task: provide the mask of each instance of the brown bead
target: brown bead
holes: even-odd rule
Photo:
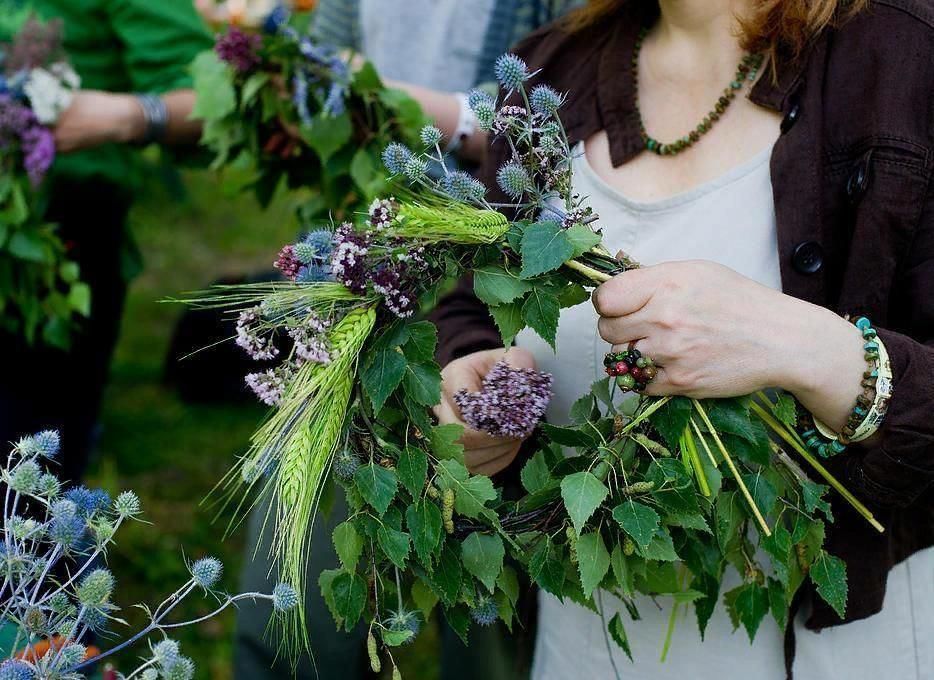
[[[648,366],[641,370],[646,382],[654,380],[657,375],[657,368],[654,366]]]

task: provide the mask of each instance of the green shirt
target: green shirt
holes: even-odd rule
[[[82,88],[121,92],[161,93],[191,86],[188,65],[198,53],[212,46],[211,35],[194,9],[192,0],[27,0],[27,4],[43,19],[60,18],[64,23],[64,47],[72,64],[82,79]],[[102,176],[126,188],[133,189],[139,180],[138,151],[125,145],[110,144],[81,152],[60,155],[56,160],[54,172],[70,177]],[[0,0],[0,10],[9,3],[23,4],[14,0]]]

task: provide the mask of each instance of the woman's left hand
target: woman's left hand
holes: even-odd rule
[[[856,396],[865,364],[862,356],[860,335],[856,328],[828,310],[777,292],[716,263],[704,261],[685,261],[650,266],[620,274],[598,288],[592,298],[599,315],[599,333],[607,342],[624,349],[631,341],[660,367],[656,378],[645,391],[652,395],[681,395],[700,398],[740,396],[770,387],[785,389],[808,401],[816,402],[829,423],[843,419]],[[828,382],[842,385],[839,397],[828,393]]]

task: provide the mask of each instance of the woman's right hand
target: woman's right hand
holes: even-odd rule
[[[454,401],[454,394],[463,389],[472,392],[481,390],[483,379],[497,361],[504,359],[509,365],[519,368],[536,368],[534,357],[528,351],[515,347],[508,349],[503,348],[473,353],[450,362],[442,371],[442,402],[433,409],[440,424],[460,424],[465,428],[461,441],[465,448],[465,463],[471,473],[491,476],[504,469],[515,459],[523,440],[498,438],[472,428],[462,420],[459,408]]]

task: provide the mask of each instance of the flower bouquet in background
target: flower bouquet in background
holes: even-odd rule
[[[99,640],[115,634],[115,625],[126,625],[118,616],[119,609],[114,602],[115,578],[106,566],[107,555],[122,524],[141,518],[140,500],[132,491],[124,491],[113,500],[104,490],[81,487],[65,489],[57,477],[43,468],[59,455],[59,433],[45,431],[17,442],[0,474],[5,496],[0,558],[0,631],[13,640],[11,647],[1,649],[0,678],[20,680],[80,680],[102,660],[137,643],[148,642],[149,654],[138,668],[121,676],[154,680],[164,678],[191,680],[196,672],[192,660],[181,655],[178,644],[168,637],[174,629],[203,622],[243,600],[270,600],[276,613],[290,610],[299,602],[294,589],[279,583],[271,593],[247,593],[231,595],[220,590],[223,563],[212,557],[200,558],[189,565],[190,578],[154,608],[138,605],[147,613],[150,623],[104,652],[83,644],[91,634]],[[216,601],[210,613],[189,621],[173,621],[169,615],[183,601],[199,593]]]
[[[215,155],[213,167],[234,166],[254,171],[251,186],[265,206],[283,180],[289,188],[310,187],[315,191],[299,212],[306,222],[329,213],[340,217],[349,215],[387,187],[379,160],[382,149],[391,140],[413,140],[424,121],[419,105],[399,90],[385,88],[370,63],[352,71],[347,59],[326,45],[319,44],[289,23],[287,14],[280,10],[273,14],[264,33],[249,33],[235,27],[218,36],[215,51],[201,54],[192,65],[197,99],[194,114],[205,122],[202,143]]]
[[[30,17],[23,24],[11,44],[1,46],[3,72],[0,76],[0,317],[5,331],[24,335],[32,343],[37,337],[54,346],[67,347],[75,315],[86,316],[89,312],[89,288],[79,280],[78,266],[68,259],[66,248],[56,233],[55,225],[46,223],[43,218],[48,197],[42,191],[43,181],[55,157],[54,137],[50,128],[69,104],[80,82],[61,49],[61,23],[44,24]]]
[[[606,597],[617,598],[636,621],[640,595],[671,598],[674,604],[664,655],[680,609],[693,607],[701,633],[720,599],[751,639],[769,613],[784,628],[793,595],[807,580],[838,613],[846,607],[845,564],[823,549],[830,485],[881,531],[871,514],[809,453],[796,431],[797,407],[790,397],[759,394],[742,398],[701,401],[678,397],[652,398],[637,393],[656,371],[650,359],[626,351],[600,380],[572,406],[567,427],[540,422],[550,395],[551,377],[497,363],[477,394],[459,393],[454,399],[466,423],[495,436],[530,436],[531,454],[521,465],[522,496],[511,499],[487,477],[471,475],[465,465],[461,425],[437,425],[431,410],[441,399],[441,373],[435,361],[436,328],[421,317],[456,278],[473,273],[475,294],[488,305],[506,346],[527,326],[553,346],[561,308],[586,302],[594,285],[638,264],[614,258],[602,247],[594,213],[571,190],[571,152],[559,115],[564,96],[544,84],[527,91],[528,70],[522,60],[507,54],[497,64],[498,79],[519,105],[499,105],[488,94],[473,92],[469,100],[479,123],[513,151],[496,176],[509,205],[487,203],[487,187],[466,173],[445,168],[437,128],[423,127],[418,151],[394,142],[383,152],[386,168],[409,185],[372,204],[359,222],[314,232],[281,250],[276,264],[287,281],[219,289],[200,298],[197,304],[227,306],[239,314],[237,344],[268,366],[246,380],[272,410],[247,452],[221,486],[243,510],[254,506],[247,492],[254,488],[270,502],[266,525],[272,533],[272,557],[284,578],[303,590],[310,533],[320,499],[332,483],[343,490],[350,512],[332,536],[342,566],[321,574],[319,585],[338,625],[351,630],[363,616],[369,623],[372,667],[380,668],[379,647],[392,658],[392,647],[409,642],[436,607],[465,641],[470,625],[488,625],[498,618],[512,626],[521,580],[527,578],[548,592],[602,613]],[[630,654],[623,616],[608,620],[608,637]],[[304,641],[303,609],[286,620],[292,641]],[[721,582],[730,568],[740,573],[742,585],[721,594]],[[442,167],[439,175],[427,173],[431,163]]]

